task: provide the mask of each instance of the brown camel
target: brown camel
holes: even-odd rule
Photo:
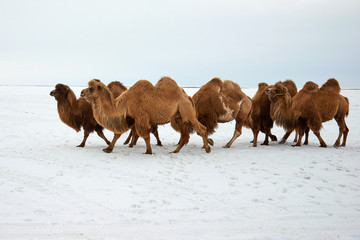
[[[106,128],[118,134],[121,134],[129,129],[133,124],[138,135],[144,139],[146,143],[146,154],[152,154],[150,142],[150,131],[153,125],[165,124],[171,121],[176,121],[181,127],[181,129],[188,129],[190,127],[196,130],[199,135],[203,138],[204,147],[206,152],[210,152],[206,131],[206,127],[200,124],[196,118],[196,114],[191,102],[188,97],[172,78],[164,77],[159,80],[155,86],[148,81],[144,80],[140,80],[117,98],[113,98],[112,94],[105,85],[98,80],[92,80],[88,83],[89,87],[81,92],[81,96],[85,97],[91,104],[93,109],[95,119],[99,122]],[[181,140],[179,145],[174,152],[178,152],[189,139],[189,131],[181,130]]]
[[[207,127],[207,132],[209,135],[215,132],[215,129],[219,123],[229,122],[235,119],[236,123],[235,129],[232,139],[223,147],[230,148],[232,144],[242,133],[242,126],[251,124],[250,114],[252,107],[251,99],[243,93],[239,85],[229,80],[222,81],[220,78],[214,78],[204,85],[194,94],[193,99],[196,111],[197,117],[200,123]],[[211,145],[213,142],[209,138]]]
[[[277,137],[270,132],[273,126],[273,121],[270,115],[270,101],[267,95],[265,94],[266,90],[273,87],[273,85],[269,85],[265,83],[258,83],[258,89],[256,93],[252,99],[253,104],[253,108],[251,116],[252,120],[252,131],[254,136],[253,143],[253,147],[257,147],[257,140],[259,131],[265,133],[265,141],[260,145],[269,145],[269,136],[272,141],[277,141]],[[291,96],[294,96],[297,92],[297,88],[294,82],[290,80],[283,81],[283,84],[288,90]]]
[[[81,126],[84,130],[84,137],[82,143],[76,147],[84,147],[89,134],[95,130],[100,137],[109,145],[110,143],[103,133],[103,127],[99,125],[96,121],[93,116],[93,112],[90,104],[83,98],[76,99],[74,92],[66,85],[62,84],[57,84],[54,90],[50,92],[51,96],[55,97],[57,104],[57,108],[60,119],[64,123],[78,132],[81,130]]]
[[[301,146],[301,139],[307,128],[313,131],[319,140],[321,147],[326,147],[326,144],[320,135],[320,130],[322,127],[322,123],[330,120],[335,119],[339,127],[339,135],[334,145],[335,147],[339,147],[341,138],[343,135],[343,141],[341,146],[346,146],[346,141],[349,130],[345,122],[345,118],[349,113],[349,103],[348,99],[340,94],[341,89],[337,80],[332,78],[331,77],[320,89],[315,82],[307,82],[299,93],[292,98],[285,87],[280,83],[275,84],[272,88],[268,89],[267,93],[271,102],[271,113],[273,117],[277,121],[288,130],[287,133],[295,129],[299,129],[299,137],[298,142],[293,146]]]
[[[127,90],[127,88],[121,83],[117,81],[110,82],[107,86],[109,90],[112,94],[114,98],[116,98],[122,94],[123,92]],[[124,143],[124,144],[128,144],[131,139],[131,142],[128,147],[134,147],[132,146],[136,145],[137,140],[139,137],[134,129],[131,129],[130,133],[129,133],[128,137]],[[108,153],[112,152],[116,142],[121,135],[122,134],[114,134],[114,137],[112,141],[107,148],[103,149],[103,151]],[[151,130],[151,131],[156,138],[157,140],[157,145],[162,146],[162,144],[159,138],[157,127],[158,126],[153,126]]]

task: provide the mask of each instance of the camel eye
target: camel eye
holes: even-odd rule
[[[92,86],[89,90],[90,92],[94,92],[92,91],[94,90]]]

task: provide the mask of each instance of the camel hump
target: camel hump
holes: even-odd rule
[[[331,78],[329,79],[328,79],[326,83],[324,83],[320,89],[323,90],[330,91],[336,93],[340,93],[341,89],[339,84],[337,80],[335,78]]]
[[[106,86],[110,89],[115,88],[119,88],[125,91],[126,90],[128,89],[120,82],[118,81],[114,81],[112,82],[111,82]]]
[[[144,88],[144,89],[148,88],[150,89],[154,87],[152,83],[147,80],[138,80],[134,85],[129,88],[135,89],[142,88],[140,89]]]
[[[283,82],[284,86],[288,89],[288,91],[291,96],[295,96],[297,92],[297,88],[296,84],[291,80],[289,79]]]
[[[174,86],[179,87],[176,82],[176,81],[169,77],[165,76],[166,77],[163,77],[157,82],[155,86],[158,87],[172,87],[170,86],[176,87]]]
[[[225,80],[222,87],[221,91],[224,95],[232,98],[236,100],[236,101],[240,101],[244,96],[244,95],[239,85],[236,83],[230,80]]]
[[[258,84],[258,92],[262,91],[264,88],[268,86],[268,84],[264,82],[262,82]]]
[[[111,93],[112,93],[114,98],[116,98],[125,91],[128,89],[120,82],[118,81],[114,81],[110,83],[107,86]]]
[[[220,78],[216,77],[212,79],[207,83],[213,85],[222,86],[223,84],[223,82]]]
[[[319,88],[317,84],[311,81],[308,81],[308,83],[307,81],[303,87],[303,90],[310,92],[315,92],[319,90]]]

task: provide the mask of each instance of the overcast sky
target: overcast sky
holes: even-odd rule
[[[124,1],[108,0],[93,1],[89,0],[0,0],[0,84],[21,85],[53,85],[59,82],[70,85],[86,85],[90,79],[97,78],[106,83],[115,80],[131,85],[140,79],[147,79],[154,83],[162,76],[170,76],[182,86],[201,86],[214,77],[233,80],[243,87],[256,87],[259,82],[275,83],[280,80],[293,79],[300,89],[307,80],[321,84],[331,77],[338,79],[342,87],[360,87],[360,0],[300,0],[296,1],[280,0],[185,0],[181,1],[161,0],[128,0]]]

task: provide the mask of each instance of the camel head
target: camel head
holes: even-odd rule
[[[54,87],[56,88],[50,92],[50,96],[56,97],[54,98],[58,101],[59,101],[68,97],[68,94],[72,92],[68,86],[63,84],[58,84]]]
[[[270,101],[273,101],[282,96],[286,96],[284,95],[288,93],[288,90],[280,81],[273,86],[272,87],[270,86],[265,89],[265,94],[268,95]]]
[[[94,80],[90,80],[88,84],[88,88],[82,90],[80,96],[85,98],[89,103],[93,103],[94,102],[102,95],[103,95],[104,90],[106,93],[106,91],[108,92],[106,85],[101,82],[101,81],[97,79],[92,79]]]

